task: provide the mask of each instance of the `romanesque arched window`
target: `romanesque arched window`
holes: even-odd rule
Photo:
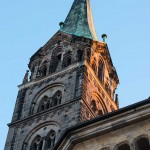
[[[58,139],[58,132],[60,131],[60,127],[57,123],[52,121],[52,120],[48,121],[47,121],[44,123],[39,124],[36,126],[31,130],[30,131],[25,138],[23,142],[23,144],[21,150],[52,150],[56,142],[56,139]]]
[[[95,100],[92,100],[91,103],[91,108],[93,112],[96,112],[97,108]]]
[[[102,84],[103,84],[104,70],[104,66],[102,61],[99,61],[98,68],[98,77]]]
[[[48,97],[46,96],[44,96],[41,100],[39,104],[38,111],[38,112],[43,111],[49,108],[50,108],[50,102]]]
[[[108,94],[111,95],[111,91],[109,86],[106,82],[105,87],[105,88]]]
[[[62,92],[61,91],[57,91],[53,96],[52,98],[52,102],[51,106],[53,107],[58,105],[61,104],[62,94]]]
[[[54,147],[56,134],[53,130],[49,132],[46,138],[45,144],[44,148],[45,146],[45,150],[50,150]]]
[[[90,105],[92,110],[95,114],[95,115],[99,116],[103,115],[103,111],[99,108],[98,107],[95,100],[92,100]]]
[[[150,146],[148,138],[144,137],[142,137],[138,139],[135,144],[135,150],[150,150]]]
[[[41,77],[43,77],[47,75],[47,61],[45,61],[42,65],[40,69],[41,75]]]
[[[95,62],[95,60],[92,64],[92,68],[95,74],[97,74],[97,66]]]
[[[43,144],[43,138],[42,140],[41,136],[37,135],[32,142],[30,149],[31,150],[42,150]]]
[[[43,66],[41,69],[41,75],[42,77],[46,76],[47,72],[47,66]]]
[[[70,51],[65,54],[64,55],[63,59],[63,63],[62,67],[64,68],[69,66],[70,65],[72,60],[71,59],[71,52]]]
[[[63,50],[59,49],[53,52],[51,62],[50,67],[49,71],[50,69],[50,73],[52,73],[56,71],[59,63],[61,62],[62,52],[62,51]]]
[[[130,150],[130,146],[126,143],[119,145],[117,149],[118,150]]]

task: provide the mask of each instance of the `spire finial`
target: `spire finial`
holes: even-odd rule
[[[104,42],[106,42],[107,36],[106,34],[102,34],[103,43]]]
[[[63,28],[64,24],[64,22],[60,22],[59,25],[61,30]]]

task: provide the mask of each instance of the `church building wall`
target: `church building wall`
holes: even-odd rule
[[[150,144],[150,123],[149,125],[150,119],[147,120],[133,125],[123,128],[119,130],[105,134],[101,136],[98,136],[89,140],[83,142],[76,145],[73,149],[74,150],[120,150],[118,147],[125,144],[129,145],[130,149],[128,150],[137,150],[139,149],[135,149],[137,143],[135,142],[139,139],[146,138],[149,142]],[[150,149],[150,145],[149,143],[149,147]],[[127,149],[123,149],[121,150],[125,150]],[[143,150],[145,150],[144,148]],[[148,150],[147,148],[146,150]]]

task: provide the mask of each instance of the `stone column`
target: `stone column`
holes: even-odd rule
[[[63,63],[63,62],[65,51],[64,49],[61,56],[61,64],[60,65],[62,69],[63,65],[62,67]]]
[[[45,148],[46,142],[46,137],[44,137],[43,140],[42,150],[46,149]]]
[[[50,148],[52,149],[54,147],[55,139],[55,135],[53,135],[49,138],[51,138],[51,144]]]
[[[29,115],[32,115],[34,110],[34,107],[36,103],[34,102],[32,102],[30,113]]]

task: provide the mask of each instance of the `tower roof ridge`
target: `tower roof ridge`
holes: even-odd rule
[[[65,21],[63,25],[62,27],[61,25],[60,31],[67,32],[65,33],[73,34],[78,36],[82,36],[88,38],[98,41],[95,29],[93,20],[91,7],[90,2],[90,0],[74,0],[74,2]]]

